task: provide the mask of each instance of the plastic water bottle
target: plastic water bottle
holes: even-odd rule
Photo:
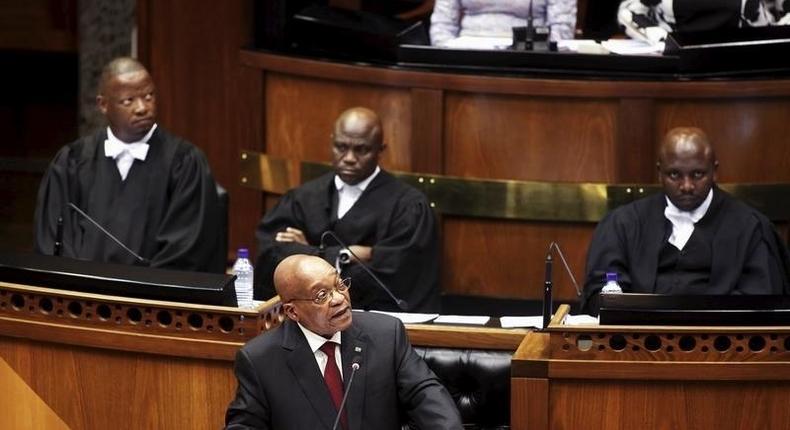
[[[611,272],[606,272],[606,282],[601,291],[601,293],[608,294],[615,294],[622,293],[622,289],[618,283],[618,277],[617,273]]]
[[[233,273],[237,277],[234,285],[236,294],[237,302],[239,308],[251,308],[254,306],[253,299],[253,280],[254,272],[253,267],[249,259],[249,252],[247,248],[240,248],[237,252],[237,259],[234,264],[232,269]]]

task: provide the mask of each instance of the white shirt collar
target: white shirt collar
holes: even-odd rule
[[[145,143],[147,144],[157,127],[157,123],[155,123],[148,132],[143,138],[138,141],[134,142],[125,142],[121,140],[113,134],[111,129],[108,125],[107,132],[108,140],[117,142],[122,144],[141,143]]]
[[[367,177],[367,178],[355,185],[351,185],[346,183],[337,175],[334,176],[334,180],[337,191],[341,191],[345,187],[353,187],[357,188],[361,191],[364,191],[372,181],[379,173],[381,168],[377,165],[373,173]]]
[[[672,215],[685,218],[690,220],[694,223],[698,222],[705,215],[711,204],[713,196],[713,188],[711,188],[706,198],[701,205],[691,211],[684,211],[678,208],[671,202],[669,198],[665,196],[667,204],[667,209],[665,212],[667,216]]]
[[[298,326],[302,331],[313,353],[319,350],[323,344],[329,341],[336,342],[339,346],[341,343],[341,332],[336,332],[332,337],[328,339],[324,337],[313,332],[302,325],[301,323],[297,322]]]

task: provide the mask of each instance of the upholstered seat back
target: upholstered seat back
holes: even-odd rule
[[[459,408],[465,429],[496,430],[510,428],[510,372],[512,351],[504,351],[415,347],[416,352],[423,358],[449,391]]]

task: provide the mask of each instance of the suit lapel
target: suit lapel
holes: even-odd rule
[[[366,377],[370,361],[367,355],[367,342],[363,334],[356,325],[352,323],[352,326],[342,333],[341,351],[343,364],[344,386],[348,392],[348,396],[345,407],[347,413],[350,430],[363,430],[362,424],[365,397]],[[349,388],[350,377],[352,374],[352,366],[354,362],[359,363],[360,367],[356,372],[351,387]]]
[[[316,362],[315,357],[301,331],[295,322],[288,320],[283,324],[284,334],[282,345],[288,356],[287,362],[298,384],[325,428],[331,429],[336,415],[335,408]]]

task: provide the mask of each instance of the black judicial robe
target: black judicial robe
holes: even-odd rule
[[[422,193],[382,170],[372,181],[356,202],[341,220],[336,218],[338,195],[334,182],[334,173],[328,173],[288,192],[263,218],[257,230],[258,252],[256,267],[256,298],[270,298],[275,294],[272,280],[275,266],[286,257],[295,254],[317,255],[321,236],[324,231],[331,230],[348,245],[372,246],[372,259],[368,266],[389,287],[398,298],[407,300],[410,311],[437,311],[439,307],[438,267],[439,259],[435,216],[426,199]],[[385,310],[399,310],[393,302],[358,264],[351,264],[343,271],[343,276],[352,276],[351,296],[354,307]],[[287,242],[275,242],[276,232],[284,231],[288,226],[302,230],[310,246]],[[328,237],[324,257],[332,266],[341,247]]]
[[[788,256],[786,248],[768,219],[756,210],[737,200],[714,186],[713,200],[705,216],[696,223],[694,233],[698,241],[710,246],[711,256],[710,279],[704,290],[681,284],[671,290],[669,294],[704,295],[757,294],[781,294],[790,292],[790,280],[788,276]],[[583,308],[594,310],[597,295],[602,287],[605,272],[617,272],[619,282],[624,292],[641,293],[656,293],[656,280],[660,254],[671,232],[672,225],[664,216],[666,201],[664,193],[657,193],[616,209],[607,215],[597,226],[588,251],[586,280],[583,297]]]
[[[136,259],[104,235],[88,221],[66,205],[71,201],[94,219],[133,251],[149,260],[152,267],[200,271],[217,271],[216,259],[211,259],[221,240],[217,228],[219,210],[215,183],[204,154],[190,143],[157,127],[149,141],[149,150],[145,161],[135,160],[129,171],[126,180],[122,181],[114,159],[104,156],[104,142],[107,137],[106,129],[68,144],[59,151],[51,163],[40,185],[35,216],[35,252],[52,255],[59,215],[64,218],[62,256],[80,259],[134,265]]]

